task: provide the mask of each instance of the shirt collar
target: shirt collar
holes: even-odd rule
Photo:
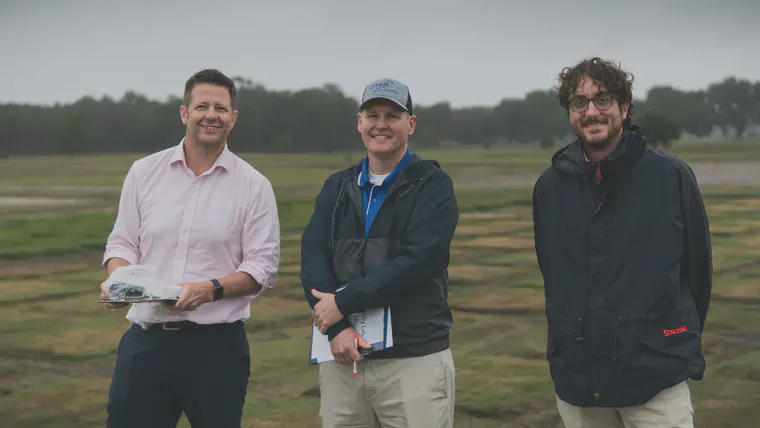
[[[216,167],[220,167],[228,171],[231,169],[233,159],[232,158],[232,154],[229,150],[226,142],[223,151],[212,165],[209,171],[214,171]],[[186,166],[187,166],[184,150],[185,137],[180,142],[174,149],[169,161],[170,166],[176,163],[179,162]]]
[[[408,148],[405,154],[397,165],[391,173],[384,179],[383,184],[390,183],[396,178],[402,170],[406,168],[411,158],[411,154]],[[362,162],[362,170],[358,178],[358,185],[363,188],[369,181],[368,158],[366,156]]]

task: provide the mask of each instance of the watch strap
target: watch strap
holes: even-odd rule
[[[213,293],[213,300],[216,301],[222,299],[224,295],[224,290],[220,283],[217,279],[211,279],[211,283],[212,282],[214,286]]]

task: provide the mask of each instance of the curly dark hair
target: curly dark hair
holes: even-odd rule
[[[634,78],[633,74],[624,70],[618,64],[596,57],[585,59],[573,67],[565,67],[559,74],[559,83],[558,98],[560,103],[569,114],[568,100],[575,92],[582,78],[587,77],[591,78],[597,86],[604,89],[615,97],[621,110],[623,105],[628,105],[627,117],[623,123],[624,128],[630,127],[633,114],[633,102],[632,89]]]
[[[234,82],[220,71],[216,69],[205,69],[200,71],[199,71],[189,78],[185,84],[183,101],[185,106],[188,106],[191,100],[191,94],[194,87],[199,84],[211,84],[225,87],[229,92],[233,109],[235,108],[236,102],[236,88]]]

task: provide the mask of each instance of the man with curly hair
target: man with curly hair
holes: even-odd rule
[[[547,354],[560,415],[567,427],[693,427],[691,399],[687,379],[701,380],[705,370],[701,339],[711,295],[712,269],[710,230],[701,194],[692,170],[682,160],[648,146],[641,128],[631,125],[633,76],[612,63],[593,57],[563,70],[559,76],[559,101],[567,113],[576,140],[557,152],[534,186],[533,201],[535,248],[544,283],[547,324]]]

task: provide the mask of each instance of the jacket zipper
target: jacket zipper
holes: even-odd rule
[[[342,196],[345,182],[342,179],[341,186],[339,190],[339,194],[333,209],[331,227],[331,239],[330,243],[331,249],[334,253],[335,247],[335,238],[334,240],[335,232],[335,224],[337,208]]]
[[[613,340],[614,340],[613,345],[613,354],[612,361],[617,361],[617,347],[618,327],[621,320],[622,322],[623,318],[624,317],[618,317],[615,323],[614,337]]]
[[[364,237],[360,245],[358,253],[356,257],[356,260],[360,261],[363,259],[367,244],[369,238],[365,237]]]
[[[582,351],[583,349],[583,343],[584,339],[583,335],[582,318],[578,316],[577,321],[577,335],[576,339],[575,339],[578,345],[579,350]]]

